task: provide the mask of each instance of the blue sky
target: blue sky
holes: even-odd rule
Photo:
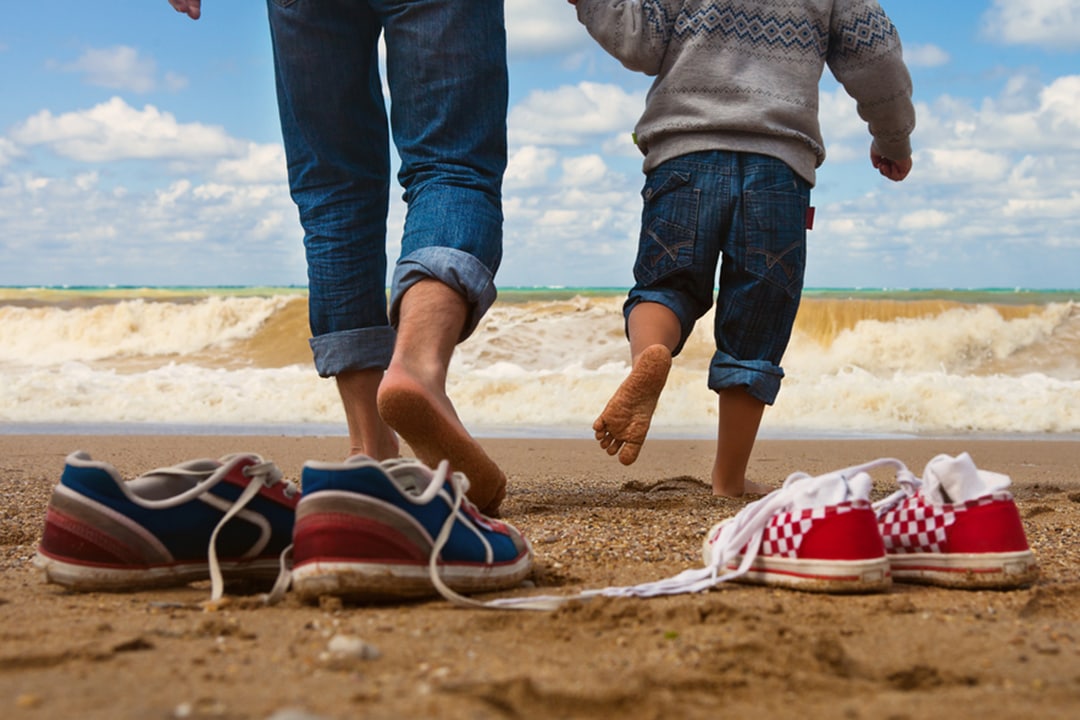
[[[300,230],[286,186],[264,2],[249,0],[204,0],[204,17],[196,23],[174,12],[165,0],[120,0],[94,4],[60,0],[36,0],[6,6],[0,40],[0,285],[280,285],[306,282]],[[914,171],[903,184],[880,179],[866,160],[869,139],[852,103],[827,73],[822,83],[822,125],[829,153],[813,195],[818,217],[810,238],[807,284],[812,287],[1080,288],[1080,0],[884,0],[883,5],[899,29],[914,82],[918,117]],[[629,138],[650,79],[627,71],[593,44],[563,0],[507,0],[511,82],[510,131],[511,157],[505,184],[506,243],[499,285],[628,286],[640,211],[641,160]],[[389,254],[396,258],[403,208],[396,192],[390,220]]]

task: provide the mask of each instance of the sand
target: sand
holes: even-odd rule
[[[793,470],[816,474],[887,455],[898,457],[918,473],[935,454],[969,451],[981,468],[1009,474],[1042,575],[1033,588],[1004,592],[948,590],[898,584],[882,595],[828,596],[733,584],[706,593],[655,599],[598,599],[549,613],[465,610],[441,600],[391,606],[307,605],[290,596],[279,606],[263,607],[251,596],[237,596],[213,613],[202,609],[209,583],[153,592],[73,594],[46,583],[31,564],[49,492],[69,451],[82,448],[130,477],[162,464],[251,450],[277,462],[289,478],[298,479],[304,459],[340,460],[345,438],[0,436],[0,715],[9,720],[25,718],[675,718],[1080,718],[1080,443],[1063,441],[913,440],[760,441],[750,463],[752,478],[777,485]],[[746,501],[714,498],[706,490],[712,450],[710,441],[648,441],[636,465],[624,467],[588,440],[483,440],[483,445],[511,479],[503,516],[520,527],[535,545],[535,585],[554,593],[652,580],[698,565],[701,538],[711,524],[741,508]],[[363,650],[347,658],[330,652],[344,637]],[[874,497],[885,495],[888,476],[878,479]]]

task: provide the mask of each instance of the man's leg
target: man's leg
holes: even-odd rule
[[[399,259],[391,283],[390,319],[398,331],[394,353],[378,394],[379,411],[422,461],[433,465],[445,459],[470,479],[469,499],[487,514],[495,514],[505,493],[506,477],[463,426],[446,392],[446,376],[454,348],[471,334],[496,297],[494,277],[502,258],[502,224],[501,183],[506,164],[506,116],[508,96],[503,0],[372,0],[383,21],[387,52],[387,76],[391,97],[391,128],[401,161],[399,176],[408,208]]]
[[[314,362],[321,377],[335,377],[344,408],[350,436],[349,455],[363,453],[379,459],[397,456],[397,439],[377,414],[375,391],[391,356],[395,336],[387,318],[385,241],[390,179],[389,133],[378,67],[379,19],[364,4],[303,3],[285,4],[268,2],[282,133],[288,162],[290,190],[303,226],[309,285],[309,314]]]
[[[361,454],[380,460],[398,457],[400,452],[397,436],[377,412],[377,392],[384,374],[383,370],[359,370],[340,373],[335,379],[345,412],[350,441],[349,456]]]
[[[468,304],[457,292],[437,280],[422,280],[405,291],[400,301],[397,342],[393,358],[378,390],[378,405],[381,415],[389,425],[398,431],[418,458],[433,467],[444,459],[449,461],[452,470],[462,472],[470,479],[468,498],[486,514],[495,515],[505,494],[506,477],[463,426],[446,392],[448,366],[469,314]]]

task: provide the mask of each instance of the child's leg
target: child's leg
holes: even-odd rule
[[[736,497],[746,494],[765,494],[772,489],[746,478],[746,470],[766,404],[741,389],[732,387],[718,392],[718,429],[716,454],[712,471],[713,495]]]
[[[641,302],[634,306],[629,315],[627,325],[632,357],[632,370],[617,390],[593,425],[596,438],[609,455],[618,455],[621,463],[629,465],[637,459],[651,423],[651,419],[670,370],[672,353],[678,347],[681,337],[681,327],[678,317],[667,307],[659,303]]]
[[[809,204],[810,185],[782,161],[768,156],[740,153],[740,195],[729,235],[724,238],[714,332],[717,350],[710,365],[709,387],[718,392],[718,438],[712,474],[713,494],[729,496],[765,493],[771,489],[746,479],[747,466],[766,405],[774,403],[784,374],[780,363],[790,339],[801,296],[805,270],[807,208]]]
[[[675,313],[665,305],[655,302],[640,302],[633,307],[627,319],[627,332],[630,345],[632,363],[636,363],[638,356],[648,347],[659,344],[665,346],[670,353],[674,352],[681,340],[681,323]]]

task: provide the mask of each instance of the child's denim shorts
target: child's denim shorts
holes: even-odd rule
[[[811,185],[779,159],[763,155],[722,151],[691,153],[666,162],[649,172],[642,192],[644,204],[638,252],[634,268],[635,284],[623,308],[626,317],[638,302],[657,302],[674,311],[682,326],[681,350],[696,321],[710,309],[717,284],[715,327],[716,351],[709,367],[708,386],[715,391],[739,386],[766,404],[774,403],[784,374],[780,364],[791,334],[802,291],[806,256],[806,224]]]

